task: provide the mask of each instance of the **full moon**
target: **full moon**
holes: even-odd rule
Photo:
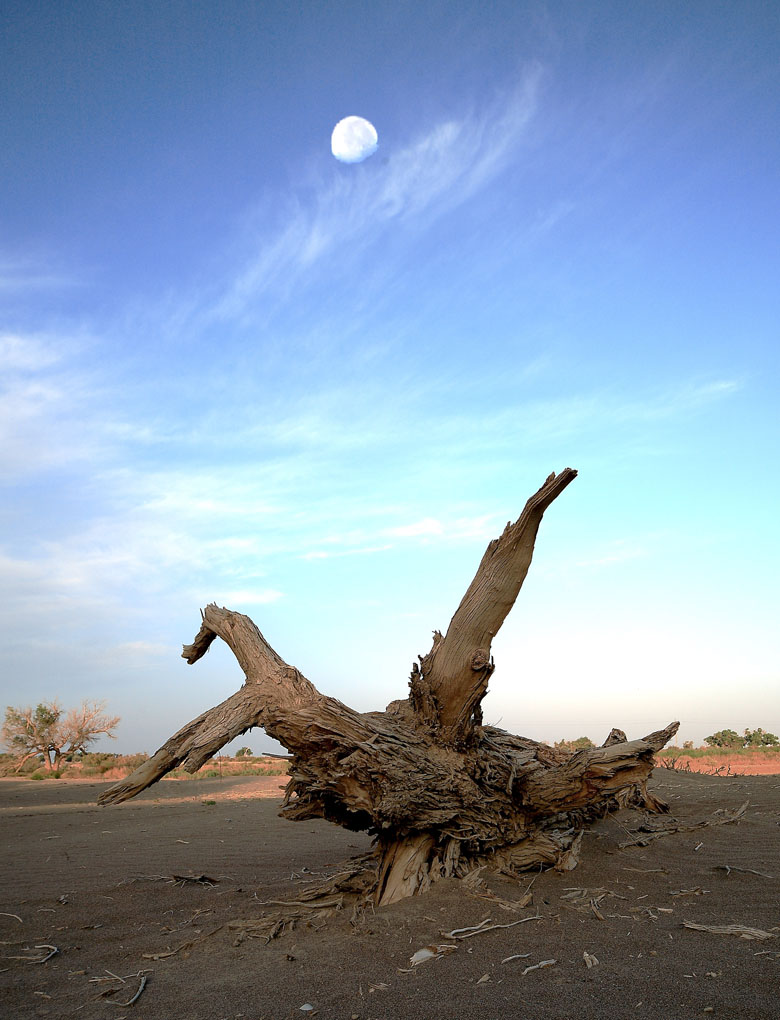
[[[331,145],[332,152],[335,158],[342,162],[349,163],[361,162],[373,154],[378,146],[378,137],[376,129],[368,120],[358,116],[348,116],[338,122],[332,132]]]

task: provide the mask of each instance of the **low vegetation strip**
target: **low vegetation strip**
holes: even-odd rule
[[[686,772],[720,776],[759,775],[771,775],[780,774],[780,749],[771,747],[762,749],[698,748],[689,749],[673,747],[662,750],[656,756],[656,766],[679,772]]]
[[[13,755],[0,755],[0,777],[36,780],[63,779],[70,780],[96,780],[117,781],[126,777],[149,757],[144,753],[125,755],[94,752],[85,754],[70,762],[63,762],[57,770],[48,770],[41,767],[39,762],[29,761],[17,772]],[[181,768],[174,769],[166,778],[176,780],[198,780],[239,776],[283,776],[287,774],[288,768],[286,759],[272,756],[246,754],[234,757],[220,756],[209,762],[194,774],[188,772]]]

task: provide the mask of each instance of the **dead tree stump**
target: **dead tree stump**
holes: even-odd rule
[[[321,817],[353,830],[367,830],[376,837],[371,894],[379,905],[422,892],[439,877],[462,876],[484,864],[512,873],[543,865],[568,870],[576,866],[582,832],[588,822],[632,801],[658,811],[666,807],[645,790],[655,755],[678,730],[676,722],[639,740],[627,741],[622,731],[613,729],[603,747],[570,753],[482,724],[481,704],[494,668],[490,644],[515,602],[531,561],[537,533],[544,511],[577,475],[568,467],[559,474],[551,474],[526,505],[518,520],[490,543],[445,635],[435,631],[431,650],[412,666],[408,698],[391,703],[384,712],[360,713],[324,694],[279,656],[248,617],[211,604],[202,613],[202,625],[192,644],[184,646],[183,655],[191,665],[204,655],[216,636],[228,643],[247,679],[234,695],[186,725],[127,778],[100,795],[100,804],[117,803],[133,796],[179,765],[194,773],[229,740],[258,725],[292,752],[290,776],[281,815],[294,820]]]

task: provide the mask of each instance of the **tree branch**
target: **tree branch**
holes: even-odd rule
[[[342,739],[350,750],[372,735],[362,722],[362,716],[333,699],[325,697],[295,668],[286,663],[267,642],[252,620],[247,616],[210,604],[202,613],[202,625],[192,644],[183,646],[182,656],[192,665],[205,655],[214,639],[219,636],[229,645],[245,674],[245,682],[241,689],[223,702],[190,722],[170,738],[159,750],[128,777],[100,795],[99,803],[118,803],[134,796],[180,765],[194,773],[227,742],[254,726],[262,726],[266,732],[292,751],[311,751],[316,725],[323,727],[324,719],[330,719],[333,725],[322,738],[336,745]]]
[[[445,637],[436,631],[431,652],[420,661],[420,667],[413,667],[410,697],[416,712],[428,725],[442,731],[438,738],[457,745],[469,739],[494,666],[490,653],[491,644],[516,600],[531,563],[536,536],[545,510],[578,474],[574,469],[566,468],[557,475],[552,473],[541,488],[528,500],[522,513],[514,524],[508,524],[502,535],[489,544],[476,573],[450,623]]]
[[[100,804],[119,803],[136,795],[182,764],[187,771],[195,772],[227,742],[255,725],[259,725],[259,711],[252,692],[245,686],[220,704],[190,722],[170,738],[153,756],[143,763],[130,775],[99,795],[98,800]]]

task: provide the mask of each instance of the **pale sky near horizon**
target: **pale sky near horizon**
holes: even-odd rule
[[[449,621],[488,543],[552,471],[575,466],[580,475],[547,511],[526,585],[493,648],[497,666],[484,707],[486,721],[538,739],[602,738],[616,725],[635,738],[680,718],[680,741],[728,727],[780,730],[778,455],[780,5],[770,2],[511,2],[460,11],[450,3],[147,2],[51,4],[5,1],[0,36],[0,570],[4,605],[0,639],[0,705],[102,698],[123,721],[107,750],[151,752],[183,724],[238,689],[241,673],[224,644],[191,668],[179,656],[199,627],[199,608],[211,601],[250,614],[273,646],[323,691],[363,711],[405,695],[411,662]],[[329,151],[332,127],[349,114],[368,118],[379,132],[379,150],[360,165],[339,163]],[[277,747],[255,730],[230,746]]]

